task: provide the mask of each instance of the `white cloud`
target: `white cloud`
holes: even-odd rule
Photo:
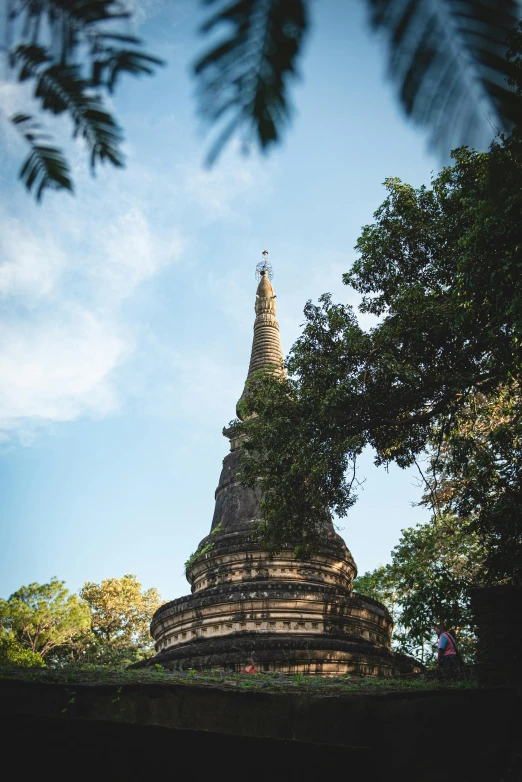
[[[101,322],[94,314],[79,306],[67,306],[51,318],[39,317],[23,323],[18,320],[3,324],[0,346],[0,428],[9,433],[20,427],[26,429],[30,420],[36,424],[55,421],[70,421],[85,413],[103,415],[112,412],[117,406],[117,397],[110,378],[111,373],[124,356],[128,346],[124,338],[116,332],[113,325]]]
[[[180,257],[183,249],[183,240],[179,231],[174,228],[167,232],[153,231],[150,221],[139,206],[133,205],[116,217],[96,243],[96,250],[97,262],[91,267],[90,274],[98,278],[105,296],[111,295],[119,299],[127,298],[143,281],[157,273],[162,268]]]
[[[39,207],[19,184],[0,208],[0,329],[4,335],[0,345],[0,438],[31,442],[32,433],[57,422],[72,421],[82,416],[101,416],[116,413],[121,405],[124,386],[126,396],[164,396],[167,400],[180,399],[177,409],[188,414],[202,408],[223,409],[226,420],[241,389],[246,367],[240,367],[235,383],[211,355],[170,355],[170,347],[151,338],[144,348],[144,324],[130,320],[133,309],[123,305],[137,295],[142,286],[184,255],[187,244],[204,245],[202,230],[209,221],[230,219],[248,222],[249,206],[265,198],[272,181],[273,166],[254,156],[243,158],[231,147],[212,171],[202,169],[199,157],[166,168],[163,154],[148,158],[130,148],[130,163],[125,173],[100,168],[94,183],[83,156],[71,155],[77,197],[49,192]],[[251,327],[252,297],[229,289],[228,312],[234,313],[233,300],[245,299],[244,325]],[[213,385],[211,395],[201,392],[205,378]],[[200,264],[191,248],[189,263]],[[167,352],[170,357],[166,368],[162,363]],[[78,152],[72,143],[66,153]]]
[[[173,193],[169,177],[137,164],[118,177],[117,172],[102,173],[93,184],[82,166],[74,172],[80,195],[76,198],[50,193],[40,208],[19,188],[9,205],[0,208],[0,299],[2,306],[0,358],[0,437],[31,443],[32,433],[56,422],[72,421],[82,416],[103,416],[117,412],[121,404],[122,369],[134,355],[145,365],[149,386],[134,382],[127,369],[124,374],[126,393],[163,394],[166,400],[176,400],[176,410],[188,415],[202,410],[230,416],[244,379],[245,367],[238,367],[238,378],[230,379],[230,367],[224,369],[211,353],[171,353],[170,347],[148,340],[153,354],[143,358],[142,326],[128,321],[122,305],[136,294],[142,284],[182,257],[187,240],[172,218],[173,213],[180,222],[189,213],[192,227],[205,224],[211,215],[232,216],[235,206],[256,195],[257,182],[264,180],[256,160],[231,159],[213,172],[202,171],[196,164],[186,165]],[[234,279],[228,279],[228,314],[235,312],[233,301],[245,300],[244,325],[251,320],[252,299],[234,289]],[[169,354],[166,368],[157,369]],[[160,388],[156,387],[157,373],[161,376]]]
[[[17,437],[25,442],[31,442],[31,431],[55,422],[72,421],[83,415],[102,416],[115,412],[119,408],[118,370],[133,353],[135,340],[132,325],[125,321],[121,305],[135,294],[141,284],[180,257],[184,241],[176,227],[154,231],[153,221],[138,198],[119,192],[116,183],[105,188],[102,197],[95,182],[81,200],[52,194],[42,207],[37,207],[21,190],[15,195],[13,208],[0,209],[0,298],[3,314],[0,324],[0,428],[4,438]],[[12,214],[24,214],[22,219]]]
[[[19,219],[6,217],[5,213],[2,217],[2,231],[0,237],[0,297],[19,296],[38,299],[50,295],[57,286],[67,264],[67,258],[56,239],[45,226],[42,226],[43,234],[37,235],[29,230]]]

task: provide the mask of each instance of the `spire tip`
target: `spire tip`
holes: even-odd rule
[[[259,281],[263,277],[267,276],[271,280],[273,277],[273,272],[272,267],[268,259],[269,252],[265,248],[262,252],[263,260],[257,264],[256,269],[256,280]]]

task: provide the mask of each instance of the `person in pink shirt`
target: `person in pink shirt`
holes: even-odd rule
[[[438,654],[437,665],[444,670],[450,670],[458,667],[460,655],[458,653],[456,641],[453,635],[448,631],[444,625],[436,625],[435,630],[438,637]]]
[[[241,670],[241,673],[252,674],[257,674],[258,672],[255,668],[254,662],[253,659],[249,659],[245,668]]]

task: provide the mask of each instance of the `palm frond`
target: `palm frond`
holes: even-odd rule
[[[296,62],[307,26],[307,20],[304,0],[238,0],[229,5],[217,0],[221,7],[200,27],[203,34],[213,33],[226,25],[229,29],[228,34],[197,62],[194,69],[198,80],[198,94],[201,114],[208,123],[226,123],[210,151],[207,161],[212,164],[234,131],[242,131],[245,139],[256,139],[261,149],[265,149],[280,138],[291,111],[286,88],[288,76],[296,74]],[[207,5],[216,5],[216,0],[206,0]]]
[[[21,23],[23,31],[22,38],[25,44],[41,45],[42,31],[50,33],[50,41],[46,42],[52,61],[63,65],[73,63],[79,64],[78,48],[83,45],[87,46],[92,64],[98,61],[103,66],[108,67],[111,72],[115,69],[118,74],[125,71],[133,75],[149,74],[153,73],[153,67],[164,64],[163,60],[140,50],[142,42],[137,36],[116,32],[113,28],[113,22],[128,20],[131,16],[128,5],[120,0],[12,0],[12,21],[17,20]],[[123,45],[132,44],[135,48],[131,50],[126,49]],[[100,72],[100,66],[95,69],[98,76]],[[102,83],[99,77],[95,85]]]
[[[41,108],[54,114],[68,112],[74,124],[74,135],[83,137],[89,148],[92,169],[98,161],[108,160],[115,166],[123,166],[123,157],[119,147],[122,141],[122,132],[114,119],[105,109],[101,97],[93,93],[89,83],[81,78],[79,65],[53,65],[46,67],[49,60],[41,46],[30,45],[22,45],[12,52],[11,59],[13,67],[20,66],[19,78],[35,78],[35,97],[41,101]]]
[[[20,172],[20,177],[29,192],[35,187],[37,201],[41,200],[45,188],[64,189],[73,192],[73,187],[68,164],[61,150],[47,144],[49,136],[41,130],[41,126],[28,114],[16,114],[9,118],[12,124],[19,130],[31,147],[31,151],[24,163]]]
[[[111,23],[129,19],[131,15],[128,7],[120,0],[11,0],[10,7],[9,22],[11,26],[18,24],[20,37],[25,42],[39,44],[42,37],[50,38],[50,46],[54,59],[66,63],[75,57],[79,44],[96,39]]]
[[[515,66],[506,59],[509,35],[517,26],[521,13],[517,0],[367,0],[374,28],[381,31],[387,39],[389,51],[389,72],[398,87],[402,107],[415,122],[430,128],[433,144],[446,155],[452,147],[464,144],[479,145],[494,132],[507,130],[522,119],[522,102],[509,85],[509,80],[513,78]]]
[[[83,136],[88,147],[92,169],[99,162],[108,160],[115,166],[123,166],[123,157],[120,148],[123,138],[121,129],[104,104],[104,96],[113,91],[120,76],[125,73],[135,76],[152,73],[163,61],[143,51],[141,39],[118,29],[118,24],[132,17],[126,0],[10,0],[6,21],[6,41],[10,66],[19,81],[34,81],[34,95],[40,101],[41,109],[56,114],[67,114],[73,122],[73,136]],[[40,144],[34,147],[31,159],[24,168],[24,181],[33,187],[37,172],[46,172],[59,178],[59,165],[63,158],[57,149]]]
[[[154,67],[164,64],[162,60],[151,55],[145,54],[136,50],[124,49],[114,49],[110,47],[105,47],[102,54],[95,59],[93,63],[91,85],[96,86],[104,84],[112,94],[119,76],[124,73],[136,76],[154,73]]]

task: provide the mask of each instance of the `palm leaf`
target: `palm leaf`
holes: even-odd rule
[[[41,102],[41,109],[56,114],[67,114],[73,122],[73,136],[83,136],[89,149],[91,165],[93,169],[98,162],[108,160],[115,166],[123,166],[123,157],[121,152],[122,132],[114,118],[105,108],[104,94],[113,92],[118,78],[124,73],[135,76],[152,73],[163,61],[142,51],[140,38],[119,31],[114,25],[132,17],[126,0],[10,0],[6,20],[6,46],[11,67],[20,81],[33,80],[35,97]],[[33,138],[33,152],[22,170],[27,189],[37,188],[37,198],[52,181],[57,186],[67,187],[62,153],[54,147],[39,143]],[[31,127],[24,125],[28,134],[34,136],[36,126],[33,120]]]
[[[373,27],[381,31],[388,42],[390,75],[398,86],[401,103],[407,114],[415,121],[430,128],[432,141],[445,155],[453,147],[463,144],[482,145],[489,139],[492,131],[508,130],[522,119],[521,101],[508,84],[515,74],[515,66],[506,59],[509,34],[516,28],[520,15],[520,8],[516,0],[368,0]]]
[[[506,59],[509,34],[516,28],[520,15],[518,0],[366,0],[373,27],[382,33],[388,43],[389,71],[399,90],[400,100],[407,114],[417,123],[429,128],[433,144],[446,155],[452,147],[462,144],[481,146],[488,142],[494,132],[510,130],[513,125],[522,121],[522,100],[511,87],[516,80],[516,64]],[[222,6],[201,28],[204,35],[228,25],[227,33],[195,66],[201,115],[210,125],[217,125],[229,118],[208,157],[213,161],[232,134],[239,130],[257,139],[263,150],[278,140],[289,117],[289,102],[286,94],[288,77],[295,73],[295,64],[306,28],[306,7],[309,0],[238,0],[227,5],[221,0],[203,0],[204,4]]]
[[[288,77],[296,74],[296,62],[307,26],[304,0],[240,0],[226,5],[220,0],[206,0],[207,5],[218,5],[222,7],[206,21],[200,30],[205,34],[220,29],[225,25],[229,28],[229,34],[196,63],[195,72],[198,79],[198,94],[201,114],[210,124],[225,123],[208,156],[208,161],[212,164],[234,131],[242,131],[246,140],[256,139],[262,149],[266,149],[280,138],[291,111],[287,95],[286,84]]]
[[[42,131],[41,127],[30,115],[22,114],[15,114],[9,120],[22,134],[31,147],[31,151],[23,165],[19,175],[29,192],[35,187],[37,201],[41,200],[45,188],[73,190],[69,166],[61,150],[46,143],[49,136]]]
[[[118,73],[125,71],[134,75],[149,74],[153,73],[153,66],[163,65],[163,61],[138,49],[130,50],[123,48],[119,44],[132,44],[137,47],[141,46],[142,40],[133,35],[115,32],[111,26],[116,21],[128,20],[131,16],[127,3],[117,0],[13,0],[12,20],[19,19],[23,26],[25,42],[38,46],[42,31],[49,31],[52,43],[53,61],[65,65],[80,59],[77,55],[78,48],[83,44],[87,45],[93,65],[100,63],[92,70],[99,77],[100,65]],[[98,78],[94,83],[98,86],[102,81]]]
[[[163,64],[162,60],[153,56],[142,53],[136,50],[118,49],[107,47],[103,49],[103,57],[99,57],[93,63],[92,78],[91,83],[95,86],[103,84],[108,88],[109,92],[113,92],[118,78],[123,72],[135,76],[146,74],[152,74],[155,66],[159,66]]]
[[[122,140],[121,130],[111,115],[105,110],[102,99],[90,89],[90,84],[81,78],[79,65],[52,65],[46,68],[49,58],[41,47],[33,45],[20,45],[11,55],[12,67],[20,66],[19,78],[35,78],[35,97],[41,101],[41,108],[54,114],[68,112],[74,124],[74,136],[81,135],[89,146],[92,169],[98,161],[108,160],[115,166],[123,166],[123,157],[119,148]]]

